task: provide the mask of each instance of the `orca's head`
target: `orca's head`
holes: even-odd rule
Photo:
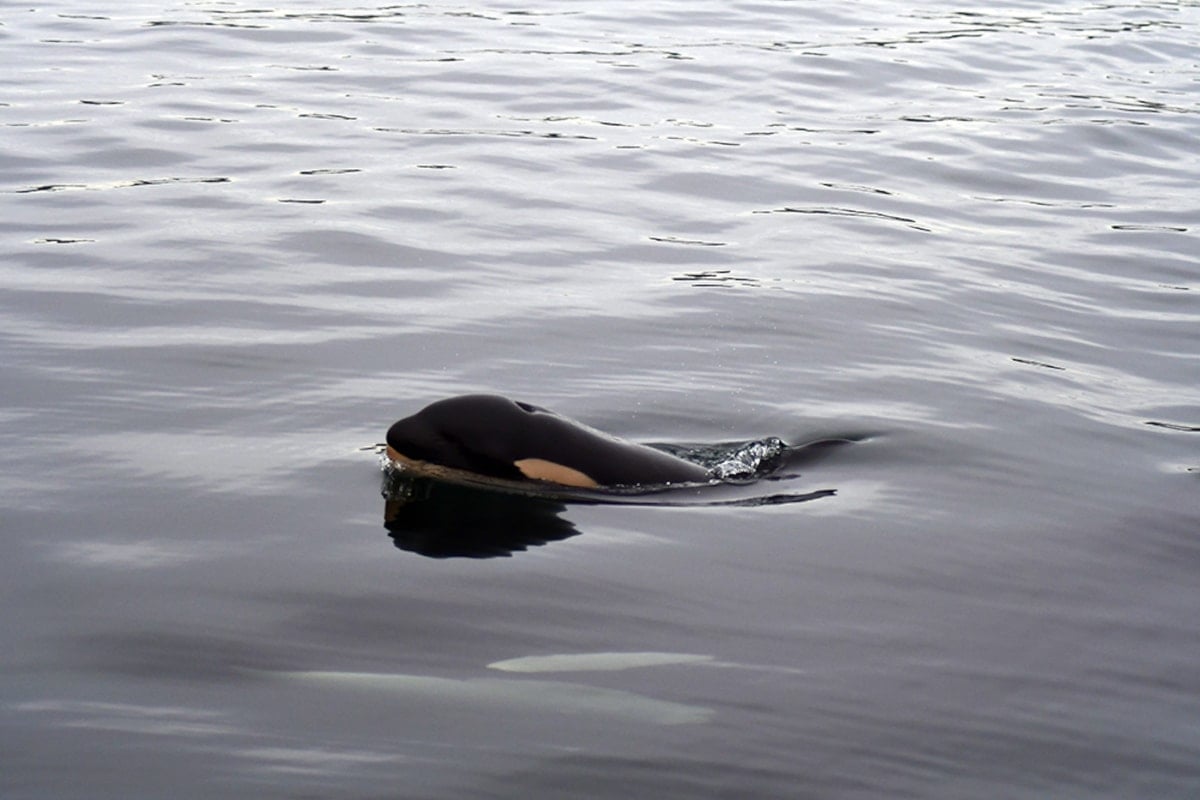
[[[389,429],[386,436],[389,457],[394,461],[403,462],[418,461],[449,466],[446,462],[448,454],[452,454],[455,448],[418,414],[397,421]]]
[[[523,476],[511,459],[497,454],[496,439],[497,429],[506,422],[502,407],[495,401],[500,400],[509,408],[513,407],[511,401],[485,396],[467,396],[436,402],[416,414],[394,422],[386,434],[387,455],[393,461],[403,464],[416,462],[462,470],[489,476],[515,479]]]

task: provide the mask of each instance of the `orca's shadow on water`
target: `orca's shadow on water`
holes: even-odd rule
[[[431,558],[489,558],[502,557],[581,534],[573,522],[562,516],[570,504],[612,504],[646,506],[755,506],[793,504],[834,496],[833,488],[804,492],[762,493],[767,482],[790,482],[800,475],[783,473],[785,469],[809,463],[852,440],[830,439],[788,449],[787,455],[773,464],[770,473],[750,479],[647,490],[643,489],[583,490],[545,488],[512,491],[510,486],[468,485],[411,474],[401,469],[386,468],[383,475],[384,525],[396,548]]]

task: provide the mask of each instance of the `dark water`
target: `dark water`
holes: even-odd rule
[[[947,3],[611,3],[332,5],[306,0],[278,8],[235,2],[6,5],[0,12],[0,243],[0,542],[0,796],[8,798],[1196,797],[1200,792],[1200,9],[1195,2],[1013,3],[975,12]],[[538,403],[630,439],[683,443],[855,438],[797,469],[786,490],[817,493],[811,503],[671,507],[569,504],[546,511],[563,532],[503,558],[428,558],[392,538],[374,445],[392,421],[439,397],[486,389]]]

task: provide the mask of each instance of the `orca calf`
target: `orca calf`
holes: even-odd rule
[[[473,394],[438,401],[392,425],[387,434],[387,458],[420,473],[436,474],[441,469],[457,470],[497,479],[542,481],[570,487],[590,488],[706,482],[712,477],[702,466],[648,446],[616,438],[540,407],[495,395]]]

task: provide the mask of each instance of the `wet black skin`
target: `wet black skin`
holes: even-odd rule
[[[705,481],[710,477],[703,467],[644,445],[623,441],[539,407],[498,396],[481,394],[456,397],[438,401],[392,425],[387,434],[387,445],[406,458],[498,478],[523,480],[526,476],[514,463],[527,459],[538,459],[564,466],[588,476],[601,486],[642,485]]]

